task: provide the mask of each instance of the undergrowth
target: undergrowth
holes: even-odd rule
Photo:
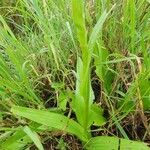
[[[124,150],[128,149],[135,150],[144,150],[149,149],[150,139],[150,68],[150,0],[144,0],[60,0],[1,0],[0,5],[0,149],[5,150],[15,150],[33,149],[46,150],[59,149],[63,150],[70,149],[76,150],[80,149],[95,150]]]

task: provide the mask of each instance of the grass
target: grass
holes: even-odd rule
[[[16,0],[11,2],[2,0],[0,4],[0,89],[0,149],[9,150],[37,149],[41,150],[46,149],[85,149],[89,150],[108,149],[120,150],[127,149],[135,149],[144,150],[149,149],[150,137],[149,121],[150,117],[150,53],[149,48],[150,44],[149,17],[150,2],[145,0],[116,0],[112,1],[98,0],[41,0]]]

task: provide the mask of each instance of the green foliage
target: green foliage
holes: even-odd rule
[[[130,141],[132,140],[121,139],[114,137],[102,136],[100,137],[96,137],[91,139],[85,146],[87,150],[100,150],[98,149],[105,150],[113,150],[111,149],[118,150],[116,149],[124,150],[128,149],[135,150],[149,150],[148,146],[145,144],[140,142]]]
[[[44,149],[37,134],[37,133],[32,131],[28,126],[25,126],[24,128],[24,132],[28,135],[37,147],[39,150],[44,150]]]
[[[82,131],[84,131],[82,127],[79,124],[72,120],[60,114],[55,113],[46,111],[33,109],[29,108],[15,106],[13,107],[12,107],[11,111],[15,114],[26,118],[36,122],[40,124],[47,125],[45,126],[56,128],[54,129],[62,130],[66,132],[68,132],[77,136],[83,140],[84,141],[88,140],[87,139],[87,135]]]
[[[14,133],[13,134],[12,136],[8,137],[7,136],[7,140],[3,141],[1,145],[0,146],[1,149],[5,149],[9,150],[14,149],[19,150],[21,149],[29,143],[31,142],[30,140],[23,130],[19,129],[21,130],[19,130]]]
[[[76,26],[77,30],[78,40],[80,43],[80,47],[82,51],[82,61],[79,57],[77,60],[77,74],[76,93],[76,97],[75,101],[73,105],[75,111],[79,122],[85,129],[86,132],[87,128],[91,126],[93,122],[104,122],[100,119],[104,117],[96,117],[92,110],[92,106],[94,98],[93,93],[91,86],[91,82],[90,75],[91,71],[90,69],[90,65],[92,58],[94,44],[95,44],[98,37],[99,32],[102,30],[102,26],[106,19],[109,13],[104,12],[93,29],[88,42],[87,41],[87,32],[85,26],[85,14],[84,10],[85,10],[83,6],[84,6],[84,1],[77,2],[73,0],[72,2],[73,20]],[[84,116],[82,115],[83,113],[84,115]]]
[[[150,50],[149,46],[150,40],[149,20],[150,16],[150,2],[143,0],[138,1],[132,0],[126,0],[122,1],[114,0],[70,0],[23,0],[7,1],[2,0],[0,3],[0,101],[0,149],[9,150],[14,149],[18,150],[29,149],[34,145],[41,150],[45,149],[44,144],[51,137],[51,133],[60,132],[61,136],[57,145],[58,149],[65,149],[67,145],[64,140],[62,135],[67,134],[75,135],[75,137],[81,141],[85,149],[118,149],[122,150],[127,149],[149,149],[146,144],[129,140],[129,138],[145,142],[150,133],[149,129],[150,91]],[[130,136],[127,131],[129,126],[124,123],[127,122],[136,129],[139,121],[144,133],[141,138],[135,130]],[[96,134],[97,135],[106,135],[110,134],[119,136],[117,137],[105,136],[91,137]]]

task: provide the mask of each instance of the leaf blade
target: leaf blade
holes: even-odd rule
[[[11,110],[15,115],[20,115],[18,116],[24,117],[38,123],[61,130],[75,135],[84,141],[88,140],[87,139],[85,134],[84,136],[84,129],[76,122],[75,121],[68,118],[60,114],[55,113],[42,110],[39,110],[28,108],[16,106],[13,106]]]
[[[134,150],[149,150],[148,146],[147,145],[147,144],[141,142],[133,141],[125,139],[123,139],[115,137],[103,136],[98,136],[100,137],[95,137],[90,140],[85,146],[86,149],[89,150],[100,150],[98,149],[105,150],[113,150],[111,149],[118,150],[116,149],[125,150],[129,149]]]
[[[44,149],[39,138],[37,133],[32,131],[28,126],[25,126],[23,130],[29,137],[34,143],[37,147],[39,150],[44,150]]]

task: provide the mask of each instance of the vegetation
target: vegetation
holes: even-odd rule
[[[0,149],[5,150],[12,150],[37,149],[41,150],[54,149],[58,149],[62,150],[71,149],[76,150],[80,149],[95,150],[148,150],[150,142],[150,52],[150,0],[144,0],[60,0],[1,0],[0,15],[0,144]]]

